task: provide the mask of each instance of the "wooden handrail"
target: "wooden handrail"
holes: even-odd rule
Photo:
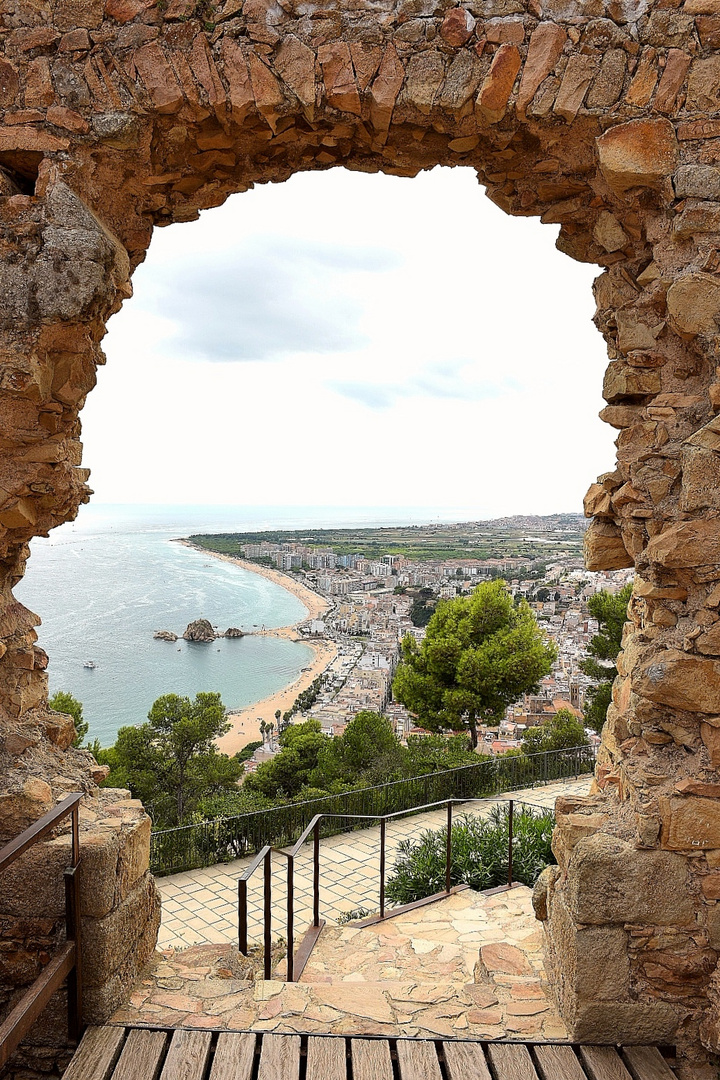
[[[78,1041],[82,1023],[82,986],[79,887],[80,850],[79,845],[79,805],[84,793],[78,792],[67,796],[57,805],[0,850],[0,871],[5,870],[25,852],[50,832],[66,817],[72,815],[72,840],[71,865],[65,870],[66,926],[66,942],[44,968],[0,1026],[0,1069],[2,1069],[30,1029],[53,995],[67,978],[68,1012],[68,1036],[71,1041]]]

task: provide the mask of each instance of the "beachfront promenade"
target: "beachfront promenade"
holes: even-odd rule
[[[182,949],[192,945],[232,943],[238,940],[237,881],[251,860],[244,858],[230,862],[157,879],[164,904],[158,949]],[[379,905],[379,872],[380,827],[373,827],[330,837],[321,841],[320,868],[320,917],[330,922],[357,908],[377,912]],[[469,804],[467,810],[458,809],[457,814],[487,815],[492,805],[512,799],[539,807],[552,809],[558,795],[586,795],[592,778],[584,776],[577,780],[560,782],[501,795],[492,803]],[[392,870],[399,842],[417,837],[423,830],[443,827],[447,818],[443,809],[397,819],[387,825],[387,869]],[[308,843],[296,859],[295,874],[295,934],[300,936],[312,921],[312,844]],[[286,860],[277,854],[273,859],[273,934],[285,935]],[[249,938],[254,943],[261,941],[262,874],[259,870],[249,884]]]

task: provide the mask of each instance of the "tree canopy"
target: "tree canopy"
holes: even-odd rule
[[[111,766],[109,781],[113,786],[128,786],[135,797],[139,797],[150,811],[157,825],[167,827],[182,824],[189,820],[202,801],[211,795],[234,787],[243,770],[242,763],[217,751],[214,740],[230,729],[219,693],[198,693],[193,700],[173,694],[164,695],[155,701],[148,715],[148,721],[137,727],[124,727],[119,730],[115,747],[100,751],[100,761]]]
[[[632,591],[632,585],[628,584],[615,595],[604,590],[597,593],[587,602],[591,615],[599,621],[599,632],[592,639],[588,649],[590,656],[581,662],[581,668],[596,684],[587,692],[584,710],[585,723],[599,733],[605,721],[608,707],[611,701],[612,683],[617,674],[615,663],[621,648],[623,628],[627,618],[627,607]]]
[[[332,738],[321,734],[319,721],[311,720],[287,728],[279,737],[280,750],[271,760],[262,764],[244,781],[242,790],[269,800],[308,799],[424,774],[468,764],[477,764],[480,758],[467,750],[467,739],[436,736],[409,737],[406,747],[401,744],[387,718],[367,710],[359,713],[346,727],[342,735]]]
[[[524,734],[522,740],[522,749],[524,753],[528,754],[569,749],[579,746],[588,746],[588,740],[582,724],[575,716],[571,710],[563,708],[558,710],[556,714],[538,726],[528,729]]]
[[[402,642],[402,658],[393,685],[394,697],[417,715],[422,725],[431,730],[469,730],[472,748],[477,745],[477,722],[498,724],[505,708],[523,694],[536,688],[542,677],[549,673],[556,654],[555,648],[540,629],[527,603],[523,601],[515,605],[502,579],[478,585],[470,596],[441,601],[427,626],[426,636],[419,646],[409,635]]]
[[[76,733],[72,745],[79,748],[88,734],[89,724],[83,717],[83,706],[81,702],[68,692],[59,689],[48,701],[49,707],[58,712],[69,715],[73,718]]]

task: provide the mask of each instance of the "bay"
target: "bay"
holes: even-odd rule
[[[313,656],[309,645],[280,638],[252,636],[252,630],[290,625],[306,617],[306,608],[294,595],[264,577],[175,542],[190,533],[349,525],[353,526],[427,522],[441,516],[426,509],[359,508],[191,507],[92,504],[82,507],[76,521],[54,530],[48,539],[34,539],[26,576],[14,591],[19,600],[42,617],[38,644],[48,652],[50,693],[62,688],[81,700],[90,727],[89,738],[110,746],[121,726],[143,723],[154,700],[165,692],[192,696],[199,691],[219,691],[227,708],[241,708],[274,693],[294,681]],[[202,616],[222,631],[233,625],[249,633],[247,637],[204,643],[155,641],[155,630],[169,629],[181,635],[189,622]],[[468,511],[444,511],[441,520],[450,521],[463,517]],[[88,659],[96,664],[93,670],[83,666]]]

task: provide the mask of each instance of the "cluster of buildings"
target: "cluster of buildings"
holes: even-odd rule
[[[362,709],[388,714],[400,738],[419,732],[406,708],[392,701],[392,680],[399,660],[401,639],[410,633],[420,642],[426,630],[413,624],[410,611],[421,590],[430,590],[435,600],[469,593],[480,581],[503,576],[512,594],[525,596],[557,648],[557,661],[537,693],[526,697],[508,709],[500,727],[480,731],[483,752],[500,753],[519,745],[523,732],[565,708],[581,718],[585,695],[590,682],[580,665],[599,626],[589,613],[588,601],[598,590],[618,591],[632,576],[632,570],[600,573],[586,571],[580,558],[562,557],[550,565],[538,559],[412,560],[394,554],[367,560],[362,554],[338,555],[331,551],[294,544],[265,544],[245,545],[244,557],[270,559],[281,569],[298,571],[305,583],[332,602],[324,620],[315,620],[300,628],[305,635],[331,637],[338,647],[338,655],[325,674],[329,676],[315,704],[303,718],[317,718],[328,735],[341,734],[346,724]]]

